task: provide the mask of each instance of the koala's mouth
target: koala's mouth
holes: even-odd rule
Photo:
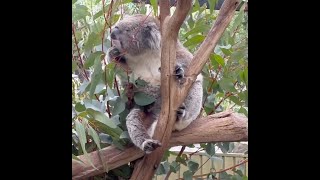
[[[122,51],[123,50],[122,43],[120,40],[112,39],[112,45],[115,46],[118,50]]]

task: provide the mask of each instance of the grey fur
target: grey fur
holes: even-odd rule
[[[138,147],[147,153],[151,153],[156,148],[161,146],[160,142],[152,139],[155,127],[159,117],[161,105],[160,87],[161,77],[159,69],[161,64],[161,42],[160,25],[158,20],[152,17],[144,15],[135,15],[131,16],[127,16],[116,24],[111,34],[114,47],[109,48],[108,60],[118,59],[118,62],[129,69],[135,76],[149,83],[146,86],[138,88],[138,91],[143,92],[155,98],[156,99],[154,103],[145,107],[136,107],[131,110],[126,119],[126,123],[129,135],[133,143]],[[202,85],[202,75],[200,74],[194,84],[191,88],[184,102],[177,111],[177,120],[174,126],[173,130],[181,130],[187,127],[192,121],[196,119],[200,112],[202,105],[203,92]],[[190,63],[193,57],[193,56],[178,40],[177,45],[177,54],[176,52],[177,62],[175,72],[177,83],[183,82],[185,69]]]

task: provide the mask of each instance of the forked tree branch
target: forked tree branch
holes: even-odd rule
[[[178,107],[181,103],[178,104],[180,96],[176,93],[178,93],[178,89],[177,85],[176,80],[173,74],[176,62],[176,47],[178,35],[181,26],[192,5],[192,0],[179,0],[177,2],[176,9],[171,18],[166,10],[164,16],[160,10],[160,13],[161,18],[164,18],[161,25],[161,96],[162,101],[160,117],[157,124],[153,138],[161,142],[162,146],[158,148],[150,154],[145,156],[141,161],[136,164],[133,172],[130,180],[151,180],[160,162],[165,151],[168,147],[172,131],[172,127],[176,120],[176,111]],[[164,9],[163,6],[159,8]]]
[[[231,142],[248,141],[248,131],[247,118],[231,111],[226,111],[224,112],[215,114],[205,117],[197,119],[185,129],[179,132],[173,132],[169,144],[170,147],[180,145],[188,145],[197,143],[218,142]],[[102,163],[97,150],[88,154],[91,161],[97,169],[91,166],[85,155],[78,156],[84,163],[72,159],[72,179],[82,179],[97,175],[104,173],[103,163],[107,166],[106,170],[112,170],[144,156],[144,152],[133,146],[129,147],[122,151],[112,146],[100,150],[101,159],[105,162]]]
[[[172,17],[166,16],[161,25],[162,38],[161,55],[161,91],[162,101],[160,117],[154,133],[153,139],[159,140],[162,144],[162,146],[158,148],[150,154],[145,156],[139,163],[137,163],[131,177],[132,180],[151,180],[159,164],[166,149],[167,149],[173,126],[176,119],[176,111],[186,97],[192,85],[195,81],[216,45],[225,30],[232,19],[236,9],[239,4],[239,0],[225,0],[221,8],[216,21],[198,50],[195,55],[185,74],[187,81],[183,86],[178,87],[173,74],[176,61],[176,45],[179,30],[189,11],[192,4],[192,0],[179,0],[177,2],[176,9]],[[162,16],[159,12],[162,19],[166,14]]]

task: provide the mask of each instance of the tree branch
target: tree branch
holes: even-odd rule
[[[239,3],[239,0],[225,0],[219,12],[217,19],[214,24],[213,26],[208,33],[205,39],[194,56],[193,59],[186,72],[185,75],[187,78],[187,80],[185,84],[180,90],[181,98],[185,99],[190,88],[195,80],[196,80],[197,76],[201,71],[203,67],[207,61],[209,57],[219,40],[228,25],[231,21],[237,7]]]
[[[166,19],[162,19],[163,23],[161,26],[162,37],[161,38],[161,98],[162,100],[160,117],[157,124],[153,138],[158,140],[161,142],[162,146],[158,148],[150,154],[145,156],[141,161],[136,164],[133,172],[131,178],[133,180],[148,180],[152,179],[153,175],[159,164],[165,151],[168,147],[173,125],[176,119],[176,110],[180,104],[176,103],[179,102],[177,98],[181,98],[178,94],[178,89],[177,85],[176,80],[173,74],[176,62],[176,47],[178,35],[181,26],[192,5],[192,0],[178,0],[175,11],[171,18],[167,13],[167,11],[163,12],[160,11],[160,17]],[[166,6],[168,4],[162,3]],[[164,9],[163,6],[159,8]],[[166,13],[164,15],[161,13]]]
[[[237,113],[226,111],[198,119],[185,129],[177,132],[173,132],[169,143],[169,147],[180,145],[188,145],[197,143],[218,142],[231,142],[248,141],[248,132],[247,118]],[[106,165],[108,170],[114,169],[144,156],[144,152],[134,146],[131,146],[122,151],[113,146],[109,146],[100,150],[100,156]],[[72,162],[72,179],[82,179],[103,173],[103,165],[100,159],[97,151],[88,154],[92,162],[97,169],[91,166],[89,162],[84,155],[78,156],[84,163],[78,161],[73,159]]]

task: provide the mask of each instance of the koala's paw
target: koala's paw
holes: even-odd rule
[[[177,113],[177,121],[181,120],[185,115],[185,113],[186,109],[185,111],[186,107],[184,103],[178,108]]]
[[[111,60],[116,58],[120,56],[121,52],[120,54],[119,48],[118,50],[116,47],[110,47],[108,54],[108,55]]]
[[[180,65],[176,65],[175,70],[174,74],[175,73],[176,78],[180,80],[184,78],[184,70],[182,66]]]
[[[160,141],[151,139],[146,139],[142,144],[142,149],[146,152],[144,153],[149,154],[157,148],[161,146],[161,145]]]

